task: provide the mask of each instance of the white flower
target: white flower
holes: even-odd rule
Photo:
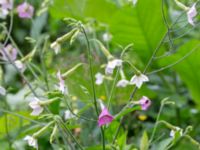
[[[119,82],[118,80],[117,87],[126,87],[129,83],[129,81],[125,79],[121,79]]]
[[[60,70],[57,72],[57,77],[59,81],[59,89],[63,95],[65,92],[65,82],[62,77]]]
[[[61,45],[56,41],[54,42],[49,46],[53,49],[54,49],[56,55],[57,54],[59,53],[61,49]]]
[[[17,68],[22,72],[24,72],[26,68],[26,66],[19,60],[17,60],[14,62]]]
[[[108,33],[104,33],[103,36],[103,40],[106,42],[108,42],[112,39],[112,35]]]
[[[34,101],[33,99],[29,104],[29,105],[33,110],[31,114],[33,116],[37,116],[41,113],[42,113],[44,109],[40,104],[40,102],[38,98],[34,97]]]
[[[102,73],[98,73],[95,75],[96,81],[94,82],[98,85],[101,85],[102,84],[104,79],[104,75],[100,74]]]
[[[132,0],[133,5],[135,6],[138,0]]]
[[[174,137],[173,138],[175,137],[175,133],[178,132],[179,132],[180,136],[184,135],[183,134],[183,132],[181,128],[177,127],[176,128],[175,130],[171,130],[170,133],[170,137]]]
[[[115,67],[119,67],[122,66],[122,60],[120,59],[114,59],[110,61],[109,61],[107,65],[106,66],[105,73],[109,75],[112,75],[113,73],[113,69],[114,71]]]
[[[37,139],[34,138],[34,137],[27,135],[29,136],[27,136],[23,139],[28,142],[28,145],[33,147],[37,149],[38,149],[38,146]]]
[[[136,85],[139,89],[142,85],[144,81],[145,82],[149,81],[148,77],[146,75],[142,74],[138,75],[135,75],[131,78],[130,83],[131,84]]]
[[[9,11],[8,10],[1,7],[0,8],[0,17],[1,19],[5,19],[6,17],[9,13]]]
[[[64,116],[65,120],[71,119],[76,117],[75,116],[75,115],[71,113],[71,111],[70,110],[66,110],[64,113]]]
[[[4,87],[0,86],[0,95],[4,95],[2,96],[6,95],[6,91]]]
[[[194,3],[192,7],[188,9],[190,10],[187,11],[187,15],[188,21],[189,23],[194,26],[194,22],[193,19],[197,14],[196,7],[195,9],[196,3]]]

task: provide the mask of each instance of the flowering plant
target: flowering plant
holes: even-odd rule
[[[144,0],[118,0],[114,1],[108,0],[67,1],[63,0],[26,1],[0,0],[0,82],[0,145],[6,149],[27,149],[31,147],[35,149],[97,150],[101,149],[106,150],[116,149],[123,150],[146,150],[151,149],[155,150],[180,149],[200,149],[199,138],[199,90],[200,84],[198,79],[200,78],[199,69],[200,48],[199,37],[199,12],[200,0],[183,3],[177,0],[170,1]],[[188,143],[184,144],[186,139]]]

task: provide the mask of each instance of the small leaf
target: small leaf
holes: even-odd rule
[[[148,136],[145,130],[143,133],[143,135],[140,142],[140,150],[148,150],[149,145]]]

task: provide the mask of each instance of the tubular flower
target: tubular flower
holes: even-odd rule
[[[121,79],[119,82],[118,80],[117,87],[126,87],[129,83],[129,81],[125,79]]]
[[[34,9],[34,7],[28,3],[26,2],[25,2],[21,4],[17,7],[17,11],[20,18],[24,18],[27,19],[25,18],[29,19],[33,17]]]
[[[31,114],[33,116],[37,116],[41,113],[42,113],[44,109],[41,105],[39,99],[35,97],[34,100],[32,100],[29,104],[29,105],[33,110]]]
[[[194,23],[193,19],[197,14],[196,8],[194,7],[196,7],[196,3],[194,3],[192,7],[188,9],[190,10],[187,11],[187,15],[188,21],[189,23],[194,26]]]
[[[139,104],[141,105],[142,110],[146,110],[150,107],[151,103],[151,101],[148,97],[144,96],[139,100]]]
[[[8,44],[5,48],[4,46],[4,50],[5,50],[8,56],[12,61],[16,60],[17,56],[17,49],[15,48],[10,44]],[[0,52],[2,53],[2,56],[4,60],[8,61],[8,59],[6,55],[6,54],[3,54],[5,53],[1,50]]]
[[[96,80],[95,82],[97,85],[101,85],[103,83],[104,77],[101,73],[97,73],[95,76]]]
[[[101,109],[102,110],[98,118],[98,126],[100,127],[106,124],[108,124],[112,122],[114,118],[109,112],[107,108],[105,107],[101,101],[100,99],[100,103]]]
[[[65,83],[63,78],[62,77],[60,70],[57,72],[57,77],[59,81],[59,89],[63,95],[65,92]]]
[[[107,65],[106,66],[105,73],[109,75],[112,75],[113,74],[113,70],[117,67],[123,66],[122,65],[122,60],[120,59],[114,59],[110,61],[109,61]]]
[[[38,149],[38,144],[37,139],[36,139],[32,136],[27,135],[24,139],[24,140],[28,142],[28,145],[33,147],[37,149]]]

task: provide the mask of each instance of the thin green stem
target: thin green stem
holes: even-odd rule
[[[92,65],[92,53],[90,47],[90,43],[86,32],[83,26],[81,24],[81,28],[86,39],[88,51],[88,55],[90,70],[90,74],[92,82],[92,88],[93,92],[94,104],[97,116],[99,115],[97,104],[96,94],[94,80],[94,75]],[[105,150],[105,140],[104,131],[102,127],[101,126],[101,130],[102,140],[103,150]]]

